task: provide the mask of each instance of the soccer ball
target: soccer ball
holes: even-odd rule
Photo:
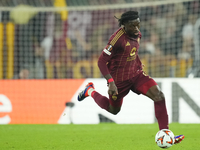
[[[172,131],[168,129],[161,129],[163,130],[158,131],[155,137],[155,141],[157,145],[161,148],[167,148],[171,147],[174,143],[175,140],[174,135]]]

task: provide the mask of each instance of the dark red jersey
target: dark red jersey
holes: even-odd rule
[[[107,45],[102,52],[99,58],[98,63],[99,68],[101,72],[104,76],[108,74],[111,74],[115,82],[119,82],[128,80],[135,76],[142,71],[142,65],[138,55],[139,43],[139,42],[141,38],[141,34],[139,31],[139,35],[138,38],[132,38],[128,36],[123,28],[120,28],[111,36]]]

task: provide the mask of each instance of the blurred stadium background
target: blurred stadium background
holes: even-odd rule
[[[199,39],[200,13],[200,5],[198,0],[170,0],[164,1],[146,0],[103,0],[99,1],[95,0],[38,0],[33,1],[25,0],[0,0],[1,7],[0,20],[0,79],[12,79],[19,78],[19,73],[29,74],[28,78],[33,79],[89,78],[99,78],[101,75],[96,66],[96,62],[99,55],[106,44],[110,36],[118,27],[118,23],[114,16],[120,16],[121,13],[128,10],[135,10],[139,11],[141,20],[141,31],[143,35],[140,48],[140,56],[144,63],[146,72],[153,77],[187,77],[193,73],[193,76],[200,77],[199,69],[200,67]]]
[[[52,95],[47,97],[49,103],[55,104],[55,101],[61,97],[67,101],[67,98],[58,95],[66,95],[69,91],[73,96],[74,88],[78,89],[84,79],[91,78],[103,78],[96,64],[99,56],[101,52],[106,45],[108,40],[111,35],[118,27],[118,23],[114,16],[120,17],[121,13],[128,10],[135,10],[139,11],[141,22],[141,29],[142,34],[141,45],[139,51],[139,55],[145,67],[144,69],[148,74],[154,78],[196,78],[200,77],[200,54],[199,50],[200,42],[200,0],[36,0],[32,1],[28,0],[0,0],[0,74],[1,84],[0,93],[9,96],[7,97],[15,100],[12,104],[13,109],[8,109],[10,112],[15,110],[14,106],[23,103],[22,107],[29,107],[33,106],[44,102],[40,102],[41,98],[47,96],[46,92],[51,88],[60,89],[61,93],[57,92],[57,97]],[[18,99],[30,100],[30,93],[31,89],[33,95],[31,95],[34,102],[31,104]],[[61,86],[62,82],[72,86],[72,88]],[[36,104],[34,100],[37,94],[41,96]],[[45,80],[26,80],[20,81],[17,79],[45,79]],[[47,79],[51,79],[51,83],[45,84]],[[22,95],[11,95],[14,93],[19,93]],[[196,111],[200,110],[197,104]],[[53,109],[58,106],[57,102]],[[20,123],[19,120],[13,123]],[[196,89],[197,94],[200,89]],[[77,81],[73,83],[72,79]],[[45,87],[47,91],[43,91]],[[40,90],[40,94],[36,92]],[[27,123],[32,123],[31,120]]]

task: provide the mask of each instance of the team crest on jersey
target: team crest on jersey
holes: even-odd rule
[[[117,96],[115,95],[113,95],[112,98],[113,100],[117,100]]]
[[[111,55],[112,47],[112,45],[109,45],[103,50],[106,54]]]

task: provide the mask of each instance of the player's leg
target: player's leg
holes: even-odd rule
[[[135,92],[139,94],[142,94],[148,97],[154,101],[154,103],[155,115],[158,121],[159,127],[159,129],[168,129],[168,116],[166,107],[165,103],[165,99],[164,95],[160,89],[155,81],[150,77],[144,73],[139,74],[135,80],[137,80],[135,84],[134,84]],[[134,92],[134,89],[132,89],[133,90]]]
[[[120,101],[116,103],[113,102],[113,100],[106,98],[108,97],[103,96],[99,93],[96,91],[94,91],[91,95],[91,96],[97,104],[98,105],[103,109],[104,109],[113,114],[116,115],[121,109],[122,102],[123,100]]]
[[[94,93],[92,93],[92,96],[95,102],[101,107],[103,102],[104,104],[105,102],[103,101],[109,102],[109,104],[106,110],[111,113],[115,115],[121,110],[121,107],[123,102],[123,98],[129,93],[131,84],[130,83],[129,81],[125,82],[121,82],[116,84],[118,90],[118,94],[116,95],[109,95],[109,98],[105,97],[98,93],[99,92],[94,91]]]
[[[116,108],[111,105],[109,99],[107,97],[103,96],[97,92],[95,91],[94,86],[92,82],[89,82],[86,86],[84,90],[80,93],[79,93],[78,97],[78,101],[81,101],[85,99],[86,97],[91,96],[97,104],[99,106],[103,109],[104,109],[113,114],[117,114],[120,110],[121,106]]]
[[[162,129],[168,129],[168,116],[166,107],[164,94],[162,92],[158,86],[159,85],[154,85],[152,87],[152,84],[154,84],[155,81],[152,80],[151,82],[151,80],[144,85],[148,86],[149,85],[150,87],[148,91],[147,91],[145,95],[152,99],[154,101],[154,105],[155,115],[157,119],[159,126],[160,131]]]
[[[91,82],[87,84],[85,89],[80,93],[79,93],[78,97],[78,101],[81,101],[85,99],[86,97],[91,96],[97,104],[98,105],[103,109],[104,109],[113,114],[117,114],[120,111],[121,107],[122,106],[115,107],[110,104],[110,100],[107,97],[103,96],[97,92],[95,91],[94,86],[92,82]]]
[[[154,102],[155,115],[158,121],[160,131],[162,129],[168,129],[168,116],[166,107],[164,94],[162,92],[156,83],[153,79],[152,79],[145,83],[137,89],[138,91],[139,92],[147,96],[153,100]],[[175,140],[174,144],[177,144],[181,142],[185,137],[184,135],[178,135],[180,136],[175,136]]]
[[[119,94],[116,96],[109,96],[109,100],[107,97],[103,96],[99,93],[96,91],[95,91],[93,83],[92,84],[91,82],[87,84],[85,89],[80,93],[79,93],[78,97],[78,101],[81,101],[85,99],[86,97],[91,96],[97,104],[99,106],[103,109],[104,109],[113,114],[117,114],[120,111],[123,100],[123,97],[129,92],[127,91],[122,91],[124,92],[120,94],[120,89],[118,90]]]

